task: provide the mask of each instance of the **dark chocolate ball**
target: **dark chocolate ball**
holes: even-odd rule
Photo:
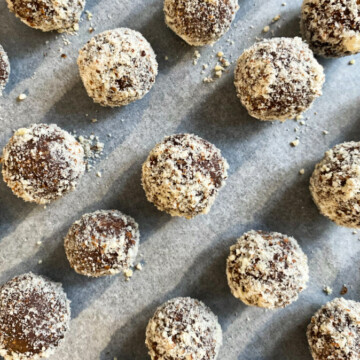
[[[165,19],[166,23],[173,31],[190,45],[197,46],[212,44],[218,40],[228,31],[239,7],[238,0],[165,0],[164,5]]]
[[[140,234],[139,233],[138,226],[134,219],[116,210],[103,210],[83,215],[80,220],[75,222],[71,227],[65,239],[65,248],[68,259],[72,268],[80,274],[93,277],[97,277],[116,274],[122,271],[129,269],[133,264],[138,251]]]
[[[216,316],[212,312],[205,304],[197,300],[187,297],[179,297],[168,301],[157,309],[153,317],[149,322],[146,331],[146,343],[152,360],[162,359],[191,360],[215,360],[218,356],[222,341],[222,331]]]
[[[228,164],[221,154],[220,150],[207,141],[195,135],[189,134],[179,134],[168,136],[151,151],[147,159],[143,165],[142,178],[142,183],[148,200],[153,203],[159,210],[167,212],[173,216],[182,216],[188,218],[192,218],[199,214],[206,214],[210,209],[215,200],[218,191],[224,186],[227,175]]]
[[[60,284],[51,281],[41,276],[35,275],[32,272],[15,277],[0,287],[0,355],[7,359],[13,359],[28,360],[46,358],[53,353],[60,343],[69,327],[70,317],[70,303]]]
[[[304,0],[302,8],[301,27],[303,37],[307,42],[316,54],[328,57],[338,57],[350,55],[360,52],[360,5],[358,0]]]
[[[358,360],[360,357],[360,303],[342,298],[336,298],[319,309],[312,318],[307,330],[307,336],[311,352],[314,360]]]
[[[53,124],[49,125],[45,124],[35,124],[28,128],[18,129],[3,150],[2,165],[2,172],[4,180],[16,195],[27,201],[34,202],[40,204],[45,204],[57,199],[75,188],[79,179],[83,174],[85,170],[84,155],[84,151],[82,147],[75,139],[72,135]]]

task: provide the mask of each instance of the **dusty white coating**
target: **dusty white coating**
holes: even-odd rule
[[[67,298],[64,292],[61,284],[53,282],[41,276],[35,275],[31,272],[14,278],[0,287],[0,356],[3,356],[5,360],[37,360],[43,358],[48,358],[60,344],[66,332],[69,328],[70,318],[70,302]]]
[[[40,204],[45,204],[57,199],[70,191],[74,190],[77,184],[78,179],[82,176],[85,170],[84,157],[84,151],[80,144],[76,141],[74,137],[54,124],[35,124],[27,128],[21,128],[16,131],[3,150],[2,163],[2,171],[3,179],[16,195],[26,201],[33,202]]]
[[[100,210],[93,213],[85,214],[71,226],[64,242],[66,254],[71,265],[75,271],[83,275],[97,277],[108,275],[113,275],[130,268],[134,262],[138,251],[139,243],[139,234],[138,225],[134,219],[116,210]]]
[[[158,66],[155,54],[151,46],[145,38],[139,32],[126,28],[118,28],[112,30],[106,31],[93,37],[79,52],[78,63],[80,74],[88,94],[95,102],[105,106],[113,107],[126,105],[134,101],[142,98],[153,86],[158,70]]]
[[[78,24],[80,17],[85,5],[85,0],[6,0],[10,11],[14,13],[22,22],[31,27],[45,31],[59,30],[59,32],[74,29],[74,25]]]
[[[306,44],[298,37],[293,38],[275,38],[258,42],[248,49],[239,57],[235,71],[235,85],[238,97],[251,116],[261,120],[277,120],[284,121],[299,115],[310,107],[316,98],[322,94],[322,86],[325,80],[323,68],[314,57],[312,52]]]
[[[336,298],[319,309],[312,318],[307,330],[307,336],[311,352],[314,360],[358,360],[360,357],[360,303],[342,298]]]
[[[360,228],[360,142],[347,142],[338,145],[326,152],[324,157],[316,166],[310,181],[310,190],[314,200],[321,213],[326,216],[339,225],[354,228]]]
[[[170,359],[183,360],[214,360],[218,357],[219,350],[222,344],[222,331],[217,318],[205,304],[197,300],[187,297],[179,297],[168,301],[157,309],[153,317],[149,322],[146,331],[146,344],[148,348],[151,359],[156,360],[166,360]]]
[[[230,248],[230,254],[227,260],[227,277],[229,286],[233,295],[237,298],[241,299],[245,304],[267,308],[274,308],[285,307],[297,299],[300,292],[304,290],[309,279],[307,257],[303,252],[294,238],[275,232],[265,232],[251,230],[238,239],[238,242]]]
[[[174,32],[189,44],[195,46],[200,46],[213,44],[230,29],[231,24],[235,17],[236,13],[239,8],[238,4],[238,0],[165,0],[164,4],[165,22]]]
[[[2,92],[6,85],[8,81],[10,73],[10,65],[8,57],[5,51],[1,45],[0,43],[0,97],[2,96]]]
[[[156,145],[149,155],[142,168],[142,183],[148,200],[153,203],[159,210],[168,212],[171,216],[182,216],[190,219],[199,214],[207,214],[215,200],[218,190],[224,185],[227,178],[227,173],[228,165],[225,159],[221,156],[221,152],[214,145],[195,135],[191,134],[178,134],[166,137],[161,143]]]
[[[350,55],[360,52],[360,3],[356,0],[304,0],[302,7],[301,30],[304,38],[309,44],[313,51],[317,54],[329,57],[337,57]]]

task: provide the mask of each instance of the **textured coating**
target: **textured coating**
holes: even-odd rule
[[[6,85],[9,79],[10,73],[10,65],[8,57],[2,46],[0,44],[0,97],[2,96],[2,92]]]
[[[35,360],[49,357],[59,345],[69,327],[70,319],[70,304],[60,284],[52,282],[44,277],[36,275],[32,273],[28,273],[16,277],[0,287],[0,354],[6,360]]]
[[[148,200],[153,203],[159,210],[167,212],[173,216],[182,216],[190,219],[199,214],[206,214],[210,209],[220,188],[224,186],[227,175],[228,164],[221,154],[220,150],[210,143],[203,139],[193,134],[179,134],[168,136],[151,151],[147,159],[143,165],[142,174],[142,183]]]
[[[214,360],[217,358],[222,341],[222,331],[217,318],[206,305],[199,301],[188,297],[184,298],[179,297],[168,301],[157,309],[153,317],[149,322],[146,331],[146,343],[152,360]]]
[[[35,124],[28,128],[22,128],[16,131],[13,136],[3,150],[2,165],[2,169],[3,179],[16,195],[26,201],[33,202],[40,204],[45,204],[55,200],[75,189],[77,182],[85,171],[84,152],[81,146],[72,135],[53,124]]]
[[[139,241],[139,235],[138,226],[134,219],[116,210],[103,210],[83,215],[80,220],[76,221],[71,227],[65,239],[65,248],[68,259],[72,268],[77,272],[83,275],[97,277],[116,274],[132,266],[138,251]]]
[[[277,120],[284,121],[299,115],[310,107],[316,98],[322,94],[322,86],[325,80],[323,68],[314,57],[311,50],[300,38],[275,38],[258,42],[248,49],[239,57],[235,71],[235,85],[238,97],[251,116],[261,120]]]
[[[246,233],[239,239],[237,243],[230,248],[230,254],[227,261],[227,276],[229,286],[234,296],[242,300],[245,304],[267,308],[275,308],[284,307],[297,300],[299,293],[305,289],[309,276],[307,258],[294,238],[275,232],[271,232],[255,231],[253,230]]]
[[[351,55],[360,52],[360,4],[358,0],[305,0],[302,7],[301,28],[303,37],[307,42],[316,54],[328,57],[338,57]]]
[[[145,96],[155,83],[158,67],[155,54],[151,46],[148,42],[139,32],[126,28],[120,28],[112,30],[106,31],[97,35],[87,42],[83,48],[79,51],[78,63],[80,74],[88,94],[95,102],[103,106],[108,106],[113,107],[126,105]]]

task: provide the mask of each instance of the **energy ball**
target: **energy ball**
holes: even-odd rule
[[[161,211],[165,211],[173,216],[181,216],[189,219],[195,217],[196,215],[208,213],[215,200],[217,193],[224,185],[227,178],[227,173],[228,165],[226,160],[221,156],[221,152],[214,145],[203,139],[193,134],[175,134],[167,137],[152,150],[144,164],[142,170],[142,184],[148,200],[153,203]]]
[[[275,38],[258,42],[248,49],[239,57],[235,73],[235,85],[238,97],[251,116],[261,120],[276,120],[283,121],[298,116],[310,107],[316,98],[322,95],[322,86],[325,80],[323,68],[314,57],[309,47],[298,36],[296,38]]]
[[[85,170],[84,151],[82,147],[75,139],[72,135],[53,124],[35,124],[28,128],[22,128],[16,131],[13,136],[3,150],[2,165],[2,171],[3,179],[12,190],[15,195],[26,201],[33,202],[40,204],[46,204],[59,198],[69,192],[75,189],[78,180],[83,174]]]
[[[229,29],[239,7],[238,0],[164,0],[165,22],[175,33],[190,45],[197,46],[209,45],[214,43],[222,37]]]
[[[15,277],[0,287],[0,355],[7,360],[35,360],[49,357],[59,345],[69,327],[70,319],[70,302],[67,298],[62,288],[61,284],[55,283],[41,276],[35,275],[32,272]]]
[[[0,97],[2,96],[2,92],[6,85],[8,81],[10,73],[10,65],[8,57],[2,46],[0,44]]]
[[[168,301],[157,309],[153,317],[149,322],[146,331],[146,343],[152,360],[168,360],[172,359],[181,360],[215,360],[218,356],[219,350],[222,344],[222,331],[216,316],[212,312],[205,304],[197,300],[187,297],[179,297]]]
[[[246,233],[238,239],[237,243],[230,248],[230,254],[227,260],[227,277],[229,286],[233,295],[241,300],[248,305],[272,309],[277,308],[282,308],[297,300],[299,293],[305,289],[309,278],[307,258],[294,238],[275,232],[255,231],[253,230]]]
[[[311,352],[314,360],[330,360],[334,359],[349,360],[358,360],[360,357],[360,303],[342,298],[337,298],[328,303],[315,313],[307,329],[307,336]]]
[[[92,38],[79,52],[78,63],[80,74],[88,95],[97,103],[103,106],[117,107],[126,105],[145,96],[154,85],[156,76],[158,71],[158,65],[156,60],[156,56],[151,46],[145,38],[139,32],[126,28],[119,28],[101,33]]]
[[[328,217],[337,224],[343,226],[351,228],[360,228],[360,142],[347,142],[338,145],[326,152],[324,158],[317,164],[310,180],[310,190],[314,201],[322,214]]]
[[[71,266],[77,273],[88,276],[97,277],[116,274],[127,269],[132,266],[138,251],[139,241],[139,234],[138,225],[133,218],[115,210],[103,210],[83,215],[80,220],[75,222],[71,227],[65,239],[65,248],[66,254]]]
[[[358,0],[305,0],[302,7],[301,28],[303,37],[307,42],[315,53],[327,57],[340,57],[358,53],[360,52],[360,4]]]
[[[6,0],[10,11],[14,13],[21,21],[30,27],[44,31],[50,31],[57,30],[61,32],[68,30],[75,30],[85,5],[85,0]]]

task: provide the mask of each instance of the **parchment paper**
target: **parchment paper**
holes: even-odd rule
[[[26,203],[14,196],[4,183],[0,181],[0,284],[27,270],[42,274],[62,283],[72,303],[71,330],[52,360],[93,360],[140,360],[149,358],[144,343],[146,324],[158,305],[174,296],[191,296],[204,301],[218,316],[224,332],[224,341],[219,360],[311,360],[304,331],[312,315],[324,303],[338,296],[344,282],[349,288],[347,299],[360,300],[359,268],[360,236],[333,224],[318,213],[308,191],[309,175],[327,149],[340,142],[360,139],[359,114],[360,57],[319,61],[324,65],[327,77],[323,95],[305,115],[303,125],[293,120],[283,123],[264,123],[249,117],[236,97],[233,82],[234,63],[237,57],[259,37],[294,36],[299,33],[300,0],[290,0],[285,7],[282,0],[242,0],[233,27],[215,46],[200,48],[201,58],[193,65],[194,50],[169,30],[164,23],[161,0],[87,0],[86,9],[94,15],[90,22],[84,13],[78,36],[64,36],[72,42],[65,47],[63,35],[30,29],[8,12],[5,1],[0,0],[0,42],[8,53],[12,66],[11,78],[0,104],[0,148],[4,146],[15,129],[37,122],[55,123],[65,129],[89,136],[92,132],[105,142],[105,154],[96,164],[94,170],[83,177],[76,191],[46,208]],[[209,214],[189,221],[158,212],[146,199],[140,183],[141,166],[151,148],[166,135],[185,131],[194,133],[212,142],[222,150],[230,165],[229,179]],[[261,229],[278,231],[295,237],[309,257],[310,273],[309,286],[296,303],[282,310],[269,311],[245,306],[231,295],[226,282],[225,263],[229,248],[242,233],[251,229]],[[121,109],[101,108],[88,98],[79,76],[76,61],[78,49],[96,33],[121,26],[138,30],[149,40],[157,54],[160,69],[155,86],[145,98]],[[144,265],[143,271],[135,271],[130,283],[125,281],[122,275],[94,280],[78,275],[69,267],[63,248],[63,239],[70,225],[85,212],[117,208],[137,219],[142,233],[139,259]],[[218,50],[233,62],[229,73],[209,85],[202,82],[215,65]],[[281,18],[266,35],[261,31],[279,13]],[[326,295],[322,290],[324,284],[333,287],[333,295]],[[292,149],[289,143],[300,136],[300,145]],[[15,99],[23,92],[29,96],[20,103]],[[205,74],[201,74],[202,64],[211,64]],[[358,60],[354,66],[347,65],[352,58]],[[88,30],[90,25],[96,29],[92,35]],[[305,175],[298,174],[303,167]]]

